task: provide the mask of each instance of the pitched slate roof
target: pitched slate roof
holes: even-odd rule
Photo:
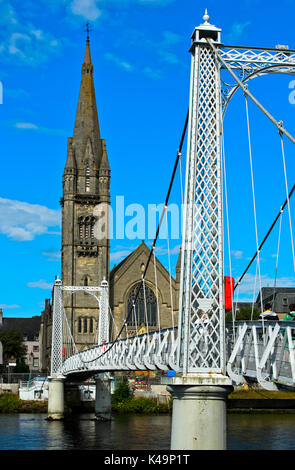
[[[32,341],[39,336],[41,320],[41,316],[35,316],[31,318],[3,318],[3,323],[0,327],[0,331],[13,329],[17,330],[21,333],[26,337],[28,341]]]

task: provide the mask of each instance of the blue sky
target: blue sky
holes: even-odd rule
[[[113,208],[118,196],[123,196],[125,207],[131,204],[159,204],[164,201],[188,106],[190,65],[190,38],[195,26],[201,23],[205,8],[209,11],[210,22],[222,29],[222,38],[225,44],[273,47],[277,44],[287,44],[295,50],[294,29],[294,1],[241,0],[238,4],[229,0],[226,5],[214,1],[164,0],[0,0],[0,78],[3,88],[3,102],[0,106],[1,162],[0,211],[0,303],[6,316],[30,316],[40,314],[45,299],[50,297],[50,289],[55,275],[60,275],[60,256],[61,236],[59,199],[62,195],[62,175],[66,157],[67,136],[72,136],[85,46],[85,23],[89,20],[91,29],[91,50],[101,134],[106,141],[112,175],[111,189]],[[235,96],[227,111],[225,121],[225,140],[230,222],[231,259],[234,278],[239,277],[256,249],[244,99],[241,93]],[[249,103],[252,140],[259,239],[263,237],[285,198],[285,190],[279,136],[273,126],[253,104]],[[283,121],[288,130],[295,135],[295,105],[290,98],[292,76],[276,75],[256,79],[249,83],[249,88],[276,118]],[[280,285],[295,285],[287,211],[283,223],[278,274]],[[278,233],[276,229],[261,256],[262,285],[273,286]],[[134,239],[113,239],[111,243],[112,264],[117,263],[141,242],[141,236]],[[289,188],[294,184],[295,159],[293,145],[286,142],[286,160]],[[250,299],[253,295],[254,265],[241,289],[240,298]],[[158,251],[159,259],[167,266],[167,242],[161,238]],[[171,201],[178,204],[182,201],[178,174]],[[173,269],[177,258],[178,239],[171,242]],[[226,252],[225,269],[229,275],[229,265]],[[151,243],[153,237],[146,237],[146,242]],[[295,208],[291,202],[292,218]],[[182,169],[184,174],[185,150]]]

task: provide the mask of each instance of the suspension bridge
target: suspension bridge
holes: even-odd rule
[[[49,411],[62,412],[62,385],[65,380],[83,381],[102,372],[158,370],[162,371],[173,370],[177,374],[166,382],[173,398],[171,449],[225,448],[226,398],[233,385],[239,385],[250,380],[269,390],[276,390],[282,387],[295,388],[295,353],[291,322],[267,320],[236,322],[236,305],[234,300],[243,278],[254,261],[257,265],[256,272],[261,285],[260,252],[273,228],[281,222],[283,211],[288,212],[292,251],[291,255],[295,267],[290,201],[294,188],[288,188],[284,143],[286,139],[294,144],[295,139],[284,126],[282,121],[277,121],[249,90],[249,82],[257,77],[273,73],[295,75],[295,51],[282,46],[275,48],[237,47],[224,45],[221,40],[221,29],[211,24],[206,10],[202,25],[195,28],[192,36],[191,53],[191,72],[189,108],[177,153],[165,202],[148,260],[132,305],[119,331],[110,312],[107,280],[99,286],[64,286],[59,278],[54,283],[51,365],[51,392],[49,396]],[[256,239],[255,253],[247,267],[236,283],[230,282],[230,293],[225,292],[224,273],[224,232],[228,216],[223,125],[225,113],[232,98],[237,92],[242,92],[245,98]],[[145,277],[149,264],[156,266],[155,250],[161,224],[167,215],[167,208],[177,169],[180,164],[182,148],[187,133],[187,149],[184,203],[178,324],[162,330],[158,315],[157,330],[149,331],[147,321],[145,334],[140,334],[137,322],[136,299],[140,291],[145,292]],[[249,100],[253,102],[273,125],[280,139],[285,179],[286,201],[278,201],[278,214],[262,241],[258,237],[255,199],[250,121],[248,105]],[[97,299],[99,314],[97,345],[82,351],[77,349],[64,309],[64,298],[81,291]],[[230,297],[232,321],[225,323],[225,295]],[[131,315],[134,320],[137,334],[129,337],[127,325]],[[224,72],[229,79],[224,81]]]

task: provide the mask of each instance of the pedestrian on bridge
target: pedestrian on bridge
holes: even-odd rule
[[[286,315],[285,316],[283,320],[286,321],[295,321],[295,304],[290,304],[289,307],[289,313]],[[286,353],[285,355],[286,361],[289,361],[289,356],[290,354],[289,349],[288,338],[286,338]],[[292,338],[293,346],[295,346],[295,328],[293,329],[292,330]],[[283,335],[285,335],[285,331],[284,329]]]
[[[271,306],[272,307],[270,303],[266,303],[264,307],[265,308],[264,312],[259,315],[259,318],[265,320],[279,320],[278,315],[274,312],[271,310]]]

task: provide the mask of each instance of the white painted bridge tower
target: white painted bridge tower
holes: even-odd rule
[[[183,234],[178,336],[178,373],[169,389],[173,396],[173,417],[171,445],[172,449],[226,449],[226,397],[232,389],[230,379],[226,376],[224,318],[223,228],[222,199],[221,127],[222,121],[220,65],[206,40],[210,39],[218,49],[221,44],[221,30],[210,24],[206,10],[203,24],[195,28],[192,38],[191,57],[191,73],[185,204]]]

